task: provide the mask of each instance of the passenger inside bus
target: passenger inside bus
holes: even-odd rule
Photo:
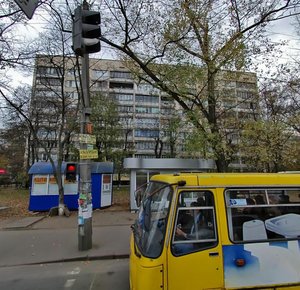
[[[188,232],[184,232],[186,231],[182,230],[182,224],[178,224],[176,230],[176,235],[185,239],[193,239],[194,235],[195,237],[196,230],[201,228],[205,222],[204,219],[203,215],[200,210],[199,208],[195,208],[190,211],[190,218],[185,217],[187,223],[191,224],[190,231]],[[192,202],[191,205],[191,207],[199,207],[201,205],[196,202]]]
[[[174,242],[175,241],[179,242],[174,244],[173,249],[176,254],[181,254],[195,251],[204,246],[204,241],[210,240],[215,238],[215,234],[212,226],[213,222],[207,220],[210,214],[208,209],[203,209],[200,207],[205,206],[205,202],[203,198],[202,199],[198,198],[196,202],[192,202],[188,208],[180,208],[178,212],[177,226],[176,226]],[[202,243],[200,246],[200,241]]]
[[[232,189],[227,191],[228,201],[228,219],[231,223],[230,234],[231,239],[235,242],[276,240],[281,239],[294,238],[299,236],[300,230],[299,224],[300,218],[300,198],[298,194],[299,189],[261,189],[245,190],[241,189],[237,190]]]

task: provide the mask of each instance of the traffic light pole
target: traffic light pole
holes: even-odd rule
[[[91,108],[90,107],[89,80],[89,58],[88,54],[98,52],[100,51],[100,42],[99,38],[101,33],[100,28],[100,13],[98,12],[89,10],[89,5],[86,0],[84,0],[82,6],[78,6],[74,11],[72,35],[73,44],[72,48],[77,56],[81,56],[82,61],[81,80],[82,95],[80,99],[81,101],[81,134],[84,138],[85,141],[80,142],[80,154],[79,185],[78,190],[79,194],[78,205],[78,249],[81,251],[87,250],[92,248],[92,202],[91,169],[91,158],[97,158],[98,154],[93,153],[98,150],[92,150],[94,142],[92,136],[87,134],[92,134],[92,129],[90,121]]]
[[[80,159],[80,170],[79,191],[79,195],[78,224],[78,247],[79,251],[88,250],[92,248],[92,205],[91,182],[91,159]],[[82,90],[83,95],[81,99],[81,134],[92,134],[89,128],[90,120],[90,116],[91,110],[90,106],[89,83],[89,58],[88,54],[84,54],[82,58],[82,72],[81,76]],[[80,150],[87,150],[88,145],[84,143],[80,143]]]

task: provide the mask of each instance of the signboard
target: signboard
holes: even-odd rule
[[[38,175],[34,176],[34,178],[33,182],[36,184],[46,184],[48,180],[48,177],[46,176],[41,176]]]
[[[31,194],[31,195],[36,196],[44,195],[48,195],[48,175],[35,175],[33,179]]]
[[[96,137],[95,135],[85,134],[77,134],[74,141],[78,141],[79,143],[88,144],[96,144]]]
[[[112,199],[112,175],[110,174],[103,174],[102,177],[102,186],[101,203],[101,207],[107,206],[111,205]]]
[[[80,159],[97,159],[98,157],[98,150],[96,149],[92,149],[94,150],[79,150],[80,155]]]
[[[58,186],[55,178],[54,175],[49,175],[48,186],[48,195],[58,195],[59,193]]]
[[[54,176],[50,176],[49,179],[49,183],[52,184],[57,184],[56,180]]]
[[[38,6],[38,0],[15,0],[16,3],[29,19],[31,19],[33,15],[35,10]]]

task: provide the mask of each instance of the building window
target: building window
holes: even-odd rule
[[[144,137],[155,138],[159,137],[159,131],[157,130],[135,130],[135,137]]]
[[[68,80],[66,83],[66,87],[76,88],[76,81],[74,80]]]
[[[44,76],[47,75],[51,75],[58,76],[59,69],[52,67],[38,67],[37,70],[37,74],[40,75]]]
[[[110,82],[109,87],[110,88],[115,89],[113,88],[120,89],[128,89],[132,90],[134,86],[134,84],[133,83],[117,82]]]
[[[141,95],[136,95],[135,97],[135,101],[137,102],[152,103],[159,104],[159,100],[158,96]]]
[[[238,82],[236,82],[236,88],[246,89],[255,90],[256,88],[256,84],[254,83]]]
[[[133,79],[133,77],[131,73],[130,72],[118,71],[111,71],[110,73],[110,77],[113,78],[131,79]]]
[[[153,93],[160,93],[158,92],[160,91],[151,85],[147,83],[141,83],[137,86],[137,90],[140,92]]]
[[[136,126],[139,127],[158,127],[159,125],[159,119],[155,118],[138,118],[140,119],[136,119]]]
[[[55,92],[51,90],[43,89],[36,89],[35,94],[36,97],[40,97],[44,98],[47,97],[51,97],[56,96]]]
[[[106,81],[96,81],[93,85],[93,87],[98,88],[104,89],[108,87],[108,82]]]
[[[238,104],[238,108],[248,110],[252,109],[251,108],[251,102],[241,102]]]
[[[133,111],[133,107],[131,106],[119,106],[117,107],[118,111],[118,112],[123,113],[132,113]]]
[[[135,110],[137,112],[135,113],[151,114],[158,114],[159,112],[159,108],[153,107],[145,107],[137,106]]]
[[[78,97],[78,92],[76,91],[72,92],[68,95],[73,99],[76,99],[77,101]]]
[[[79,71],[74,67],[72,68],[67,70],[67,76],[71,76],[72,77],[76,76],[79,77]]]
[[[93,79],[108,78],[109,76],[109,71],[101,70],[92,70],[92,72],[91,76]]]
[[[228,109],[232,108],[235,108],[237,105],[235,100],[232,100],[228,99],[223,101],[223,106],[226,108],[230,108]]]
[[[170,108],[162,108],[161,110],[161,114],[164,115],[171,115],[174,111],[174,109]]]
[[[56,78],[37,78],[36,82],[38,83],[36,84],[40,84],[46,86],[61,86],[61,80]]]
[[[236,86],[236,82],[234,81],[225,81],[224,83],[224,87],[229,88],[235,88]]]
[[[137,142],[136,145],[136,149],[141,150],[154,150],[155,148],[155,143],[153,142]]]
[[[123,94],[113,93],[109,95],[117,101],[122,102],[122,101],[125,102],[133,102],[133,94]]]
[[[169,106],[169,107],[174,105],[174,101],[168,97],[161,97],[161,105],[164,106]]]
[[[252,92],[244,91],[237,91],[237,96],[239,99],[246,100],[250,100],[254,98],[254,94]]]

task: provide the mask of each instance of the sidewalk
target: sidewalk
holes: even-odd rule
[[[92,240],[93,244],[92,249],[85,251],[78,251],[78,235],[77,212],[72,212],[71,217],[43,217],[37,216],[8,221],[0,224],[0,267],[18,265],[78,260],[100,259],[124,258],[129,256],[129,250],[130,226],[134,221],[136,214],[128,211],[107,211],[97,210],[93,212],[93,229]]]

